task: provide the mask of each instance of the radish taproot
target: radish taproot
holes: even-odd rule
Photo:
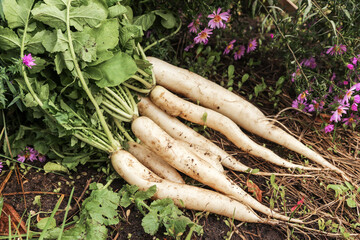
[[[152,151],[146,146],[135,142],[128,142],[128,151],[144,165],[156,174],[162,178],[171,181],[179,183],[185,183],[183,179],[176,169],[175,169],[171,166],[159,156]]]
[[[171,198],[177,206],[200,211],[205,211],[236,219],[240,221],[256,223],[277,224],[280,222],[273,219],[260,218],[252,209],[241,203],[222,194],[209,190],[184,184],[172,182],[161,178],[147,168],[128,152],[120,150],[112,154],[111,159],[112,165],[122,178],[130,184],[137,185],[142,190],[146,190],[156,184],[156,192],[154,197],[158,199]]]
[[[297,168],[305,170],[320,170],[320,168],[307,167],[289,162],[280,157],[270,150],[264,147],[259,145],[253,141],[245,134],[241,130],[231,119],[211,109],[205,108],[183,99],[177,96],[161,86],[157,86],[150,92],[150,98],[152,102],[171,116],[178,116],[189,121],[202,125],[205,125],[220,132],[236,145],[238,147],[248,153],[255,156],[260,157],[272,163],[286,168],[290,168],[294,169]]]
[[[132,124],[132,131],[142,142],[151,148],[154,152],[160,156],[172,166],[178,170],[198,181],[241,202],[246,205],[256,210],[274,218],[286,221],[290,221],[290,218],[275,212],[256,200],[235,183],[223,173],[219,171],[210,164],[189,151],[170,136],[150,119],[144,116],[142,116],[135,119]],[[291,219],[292,222],[302,223],[302,221],[297,219]]]
[[[184,69],[175,66],[153,57],[147,57],[147,59],[153,66],[153,71],[157,80],[157,84],[161,85],[173,92],[180,94],[194,101],[198,101],[201,105],[207,107],[223,114],[231,119],[241,127],[265,139],[272,141],[300,154],[328,169],[338,173],[346,180],[351,181],[345,172],[340,169],[323,158],[322,156],[306,146],[294,137],[275,125],[255,106],[238,95],[199,75]]]
[[[153,103],[151,101],[148,97],[141,97],[138,103],[138,110],[140,115],[149,117],[152,120],[173,138],[180,141],[186,142],[194,148],[199,147],[206,149],[213,154],[220,157],[221,164],[227,168],[233,170],[237,171],[244,172],[256,175],[269,176],[273,174],[279,176],[311,177],[313,175],[297,174],[275,173],[262,172],[258,172],[243,164],[231,155],[208,139],[183,123],[178,119],[169,115],[162,110]]]

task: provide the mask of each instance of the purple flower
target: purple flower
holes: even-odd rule
[[[334,111],[332,111],[333,115],[331,116],[330,121],[333,122],[333,121],[336,122],[340,121],[341,119],[342,114],[346,113],[346,109],[347,111],[348,109],[349,108],[343,105],[341,105]]]
[[[327,124],[329,125],[325,126],[324,131],[325,129],[325,133],[329,133],[333,131],[334,129],[334,125],[332,124]]]
[[[200,17],[203,15],[199,14],[197,19],[192,22],[188,25],[189,31],[191,33],[197,33],[198,30],[202,24],[200,21]]]
[[[316,61],[314,57],[310,57],[309,59],[305,59],[302,61],[303,65],[312,69],[315,69],[317,65]]]
[[[256,38],[251,40],[250,40],[248,44],[247,51],[247,53],[249,53],[255,50],[257,46],[257,43]]]
[[[3,168],[3,164],[1,160],[0,162],[0,173],[1,173]]]
[[[193,48],[194,48],[195,44],[196,43],[193,43],[189,45],[184,48],[184,51],[188,51]]]
[[[245,53],[245,47],[246,46],[243,45],[239,46],[239,50],[236,51],[234,55],[234,59],[237,60],[241,59],[244,55]]]
[[[206,28],[204,30],[199,33],[197,37],[194,38],[194,42],[197,43],[204,43],[206,45],[208,42],[209,35],[212,34],[212,29]]]
[[[19,154],[17,157],[17,160],[24,163],[24,162],[26,159],[25,153],[24,155]]]
[[[46,160],[46,156],[39,153],[38,156],[38,160],[41,162],[45,162]]]
[[[214,11],[212,14],[208,15],[208,18],[213,18],[209,21],[208,25],[209,27],[214,29],[217,28],[224,28],[227,26],[223,23],[223,19],[226,23],[228,21],[230,17],[230,13],[227,11],[228,12],[219,13],[221,12],[221,8],[218,8],[217,12]]]
[[[23,59],[22,57],[23,64],[24,64],[30,68],[32,68],[32,66],[37,65],[33,62],[35,61],[32,57],[30,52],[28,55],[24,55]]]
[[[342,45],[344,44],[337,45],[335,44],[334,46],[329,48],[326,52],[326,54],[328,54],[332,56],[333,55],[340,55],[346,52],[347,50],[346,45]]]
[[[36,150],[32,148],[28,148],[28,159],[33,162],[35,160],[37,160],[38,154],[39,154]]]
[[[223,53],[223,55],[228,54],[229,54],[230,50],[232,50],[234,47],[234,43],[236,42],[235,38],[234,40],[230,41],[226,48],[225,49]]]
[[[301,76],[301,72],[299,67],[297,67],[296,72],[292,73],[291,77],[291,81],[294,82],[295,82],[296,79]]]

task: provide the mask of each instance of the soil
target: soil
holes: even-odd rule
[[[65,196],[55,216],[58,226],[62,223],[64,215],[63,209],[66,207],[72,187],[75,186],[73,198],[78,202],[73,204],[68,216],[69,219],[78,214],[79,210],[78,205],[89,195],[88,186],[89,182],[99,182],[105,184],[105,180],[106,176],[102,173],[97,172],[97,169],[85,165],[80,167],[77,172],[73,172],[68,176],[52,173],[44,173],[32,168],[24,175],[19,175],[14,170],[2,191],[4,202],[12,206],[17,213],[21,216],[27,216],[29,212],[45,212],[39,215],[40,219],[50,215],[61,195]],[[233,223],[234,232],[230,228],[224,221],[231,222],[231,219],[211,214],[204,214],[198,223],[203,226],[204,234],[201,236],[193,236],[192,239],[207,240],[216,240],[225,239],[228,233],[233,235],[228,239],[250,239],[273,240],[284,239],[285,237],[282,231],[278,228],[261,224],[242,224],[235,220]],[[172,239],[162,233],[165,229],[160,229],[157,235],[153,236],[145,233],[141,225],[142,215],[133,204],[129,208],[120,210],[120,214],[125,218],[118,225],[114,227],[108,232],[114,234],[108,239],[131,239],[135,240],[152,239]],[[111,186],[115,191],[120,189],[125,182],[116,179]],[[7,222],[0,221],[0,232],[3,236],[8,228]],[[196,211],[185,211],[185,213],[190,219],[194,219]],[[31,230],[36,230],[36,218],[31,225]],[[34,201],[36,196],[40,196],[40,205]],[[21,177],[23,185],[23,191],[18,181],[19,176]],[[1,184],[5,180],[6,175],[0,177]],[[126,218],[125,211],[130,212]],[[240,224],[241,226],[235,227]]]

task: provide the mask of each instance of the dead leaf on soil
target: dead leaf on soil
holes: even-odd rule
[[[26,233],[26,227],[24,222],[22,221],[20,216],[14,208],[10,205],[5,202],[4,201],[3,206],[1,213],[0,222],[0,234],[3,234],[8,235],[9,233],[9,217],[10,215],[11,224],[12,222],[11,227],[14,231],[13,233],[17,233],[24,234]],[[18,227],[19,226],[19,230],[16,230]]]
[[[256,197],[256,199],[260,202],[262,202],[262,192],[264,191],[260,190],[260,189],[257,185],[250,180],[248,179],[246,183],[246,184],[248,188],[248,192],[251,193],[255,193]]]

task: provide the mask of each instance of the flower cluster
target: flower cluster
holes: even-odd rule
[[[25,162],[25,160],[28,160],[32,162],[37,160],[41,162],[44,162],[46,159],[45,155],[40,154],[40,153],[33,148],[29,147],[27,147],[26,146],[25,151],[23,151],[17,156],[17,160],[21,162]]]
[[[210,37],[215,29],[226,29],[226,23],[230,21],[231,14],[229,10],[225,12],[221,12],[221,8],[218,8],[217,11],[213,11],[213,13],[208,15],[207,18],[210,18],[207,25],[204,29],[200,31],[200,27],[204,24],[201,21],[202,14],[199,14],[197,18],[192,22],[188,26],[190,33],[195,33],[198,35],[194,39],[193,43],[185,47],[184,51],[188,51],[192,48],[197,44],[202,44],[206,45],[208,42]],[[246,46],[241,44],[235,47],[236,40],[234,39],[229,42],[223,51],[223,55],[228,55],[231,50],[235,50],[233,55],[235,60],[241,59],[246,53],[244,52],[249,53],[255,50],[258,46],[257,39],[253,38],[254,39],[250,39]],[[275,36],[272,34],[270,34],[270,38],[273,38]]]
[[[332,114],[324,128],[325,133],[329,133],[334,130],[337,123],[341,123],[345,126],[355,128],[360,119],[358,112],[358,105],[360,102],[360,95],[355,93],[360,90],[360,83],[356,83],[360,80],[360,76],[357,72],[360,66],[360,54],[349,59],[351,63],[347,63],[346,67],[348,70],[348,75],[345,79],[337,83],[338,86],[347,86],[350,82],[354,84],[351,87],[344,90],[339,94],[334,96],[332,100],[328,100],[330,94],[334,94],[333,91],[334,83],[336,79],[336,75],[334,72],[329,81],[333,84],[330,86],[327,94],[321,97],[321,100],[315,98],[308,102],[308,98],[311,94],[311,91],[307,90],[303,91],[292,103],[292,107],[300,109],[306,112],[314,112],[319,113],[324,111]],[[339,44],[341,45],[336,45],[326,50],[326,54],[332,56],[341,55],[345,53],[347,49],[346,45]],[[307,67],[314,70],[317,66],[315,58],[311,56],[311,58],[302,60],[300,63],[300,67]],[[301,77],[299,66],[291,77],[292,82]],[[329,103],[325,107],[325,101]],[[355,79],[352,79],[351,76],[355,76]]]

